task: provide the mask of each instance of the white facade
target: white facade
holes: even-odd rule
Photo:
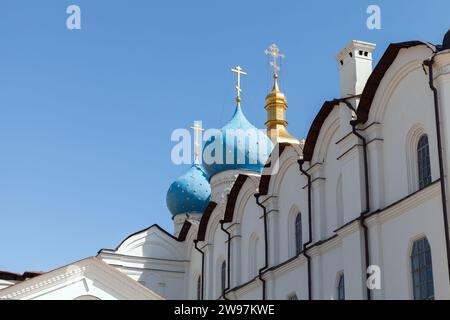
[[[278,170],[265,169],[262,174],[248,171],[224,171],[211,178],[211,203],[201,217],[197,215],[175,216],[176,236],[171,235],[155,225],[128,237],[114,250],[101,250],[96,258],[125,274],[165,299],[223,299],[222,264],[226,264],[225,299],[263,299],[284,299],[296,297],[300,299],[338,299],[340,275],[344,275],[345,299],[392,299],[414,299],[411,258],[413,242],[426,237],[431,249],[434,299],[450,299],[450,290],[445,227],[433,92],[429,87],[428,68],[422,64],[434,54],[435,47],[421,42],[392,44],[371,74],[373,44],[353,40],[337,57],[341,78],[341,98],[326,102],[312,125],[305,144],[280,146],[280,157],[270,159],[278,164]],[[437,54],[433,62],[434,80],[438,95],[446,194],[448,200],[450,188],[446,176],[450,163],[450,52],[445,50]],[[431,179],[425,186],[419,186],[418,141],[425,133],[428,138]],[[367,291],[366,280],[366,263],[379,267],[379,288]],[[35,297],[56,298],[74,298],[89,294],[80,284],[79,293],[49,292]],[[298,212],[302,215],[302,251],[297,253],[295,224]],[[18,291],[26,282],[39,280],[45,274],[0,291],[0,297],[15,298],[11,294]],[[111,295],[94,290],[93,296],[100,298],[141,298],[124,289],[125,296]],[[365,139],[367,151],[367,168],[364,159],[364,141],[352,132],[352,119],[357,133]],[[300,171],[298,160],[304,160],[303,168],[311,178],[309,183],[306,175]],[[365,169],[368,173],[368,199],[366,192]],[[368,226],[366,240],[363,225]],[[308,214],[311,208],[311,222]]]

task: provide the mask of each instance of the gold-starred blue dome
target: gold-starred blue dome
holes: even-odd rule
[[[209,202],[211,192],[211,188],[209,182],[209,178],[203,169],[201,165],[195,164],[194,163],[188,171],[172,183],[167,193],[166,202],[168,208],[173,216],[184,213],[203,213]]]
[[[203,151],[203,166],[207,174],[211,177],[218,173],[229,170],[241,170],[261,172],[272,150],[273,146],[271,141],[263,131],[259,130],[249,122],[243,113],[239,103],[231,120],[206,142]]]

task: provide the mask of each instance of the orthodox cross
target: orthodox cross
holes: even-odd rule
[[[269,48],[265,50],[265,54],[271,56],[273,60],[273,61],[270,62],[270,64],[274,69],[274,77],[278,77],[278,72],[280,69],[278,62],[278,60],[279,58],[281,63],[281,59],[285,57],[285,55],[281,53],[277,45],[276,44],[272,44]]]
[[[202,122],[200,121],[194,121],[194,126],[193,126],[190,128],[194,130],[194,162],[197,164],[201,163],[200,162],[200,136],[201,132],[205,130],[205,129],[202,128]]]
[[[243,75],[247,75],[247,73],[243,71],[243,69],[238,65],[236,68],[232,69],[231,70],[231,71],[236,73],[237,75],[237,83],[236,88],[237,92],[236,101],[238,104],[239,105],[241,101],[240,94],[242,90],[240,84],[241,74]]]

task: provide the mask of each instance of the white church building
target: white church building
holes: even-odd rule
[[[267,134],[251,137],[245,133],[257,130],[244,116],[245,102],[241,104],[239,80],[237,87],[236,109],[230,121],[205,143],[193,166],[170,186],[167,196],[167,205],[173,217],[174,233],[170,234],[156,224],[128,236],[114,249],[101,249],[97,255],[43,274],[22,275],[0,272],[0,298],[7,299],[258,299],[374,299],[450,299],[450,259],[448,214],[450,155],[450,31],[439,46],[417,40],[391,44],[373,69],[372,56],[375,44],[352,40],[336,57],[340,75],[340,97],[324,102],[311,125],[306,139],[300,141],[288,134],[286,117],[287,99],[278,85],[277,59],[283,57],[273,44],[267,52],[273,57],[274,86],[266,98]],[[238,80],[244,72],[237,66]],[[224,161],[207,162],[210,157]]]

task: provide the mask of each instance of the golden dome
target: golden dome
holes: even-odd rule
[[[274,77],[274,83],[273,88],[270,93],[265,97],[266,104],[265,108],[267,111],[267,120],[265,124],[267,129],[267,134],[274,144],[277,143],[284,143],[299,144],[299,140],[289,134],[286,128],[288,124],[286,120],[287,99],[284,93],[279,89],[278,80],[278,76],[275,72]]]

